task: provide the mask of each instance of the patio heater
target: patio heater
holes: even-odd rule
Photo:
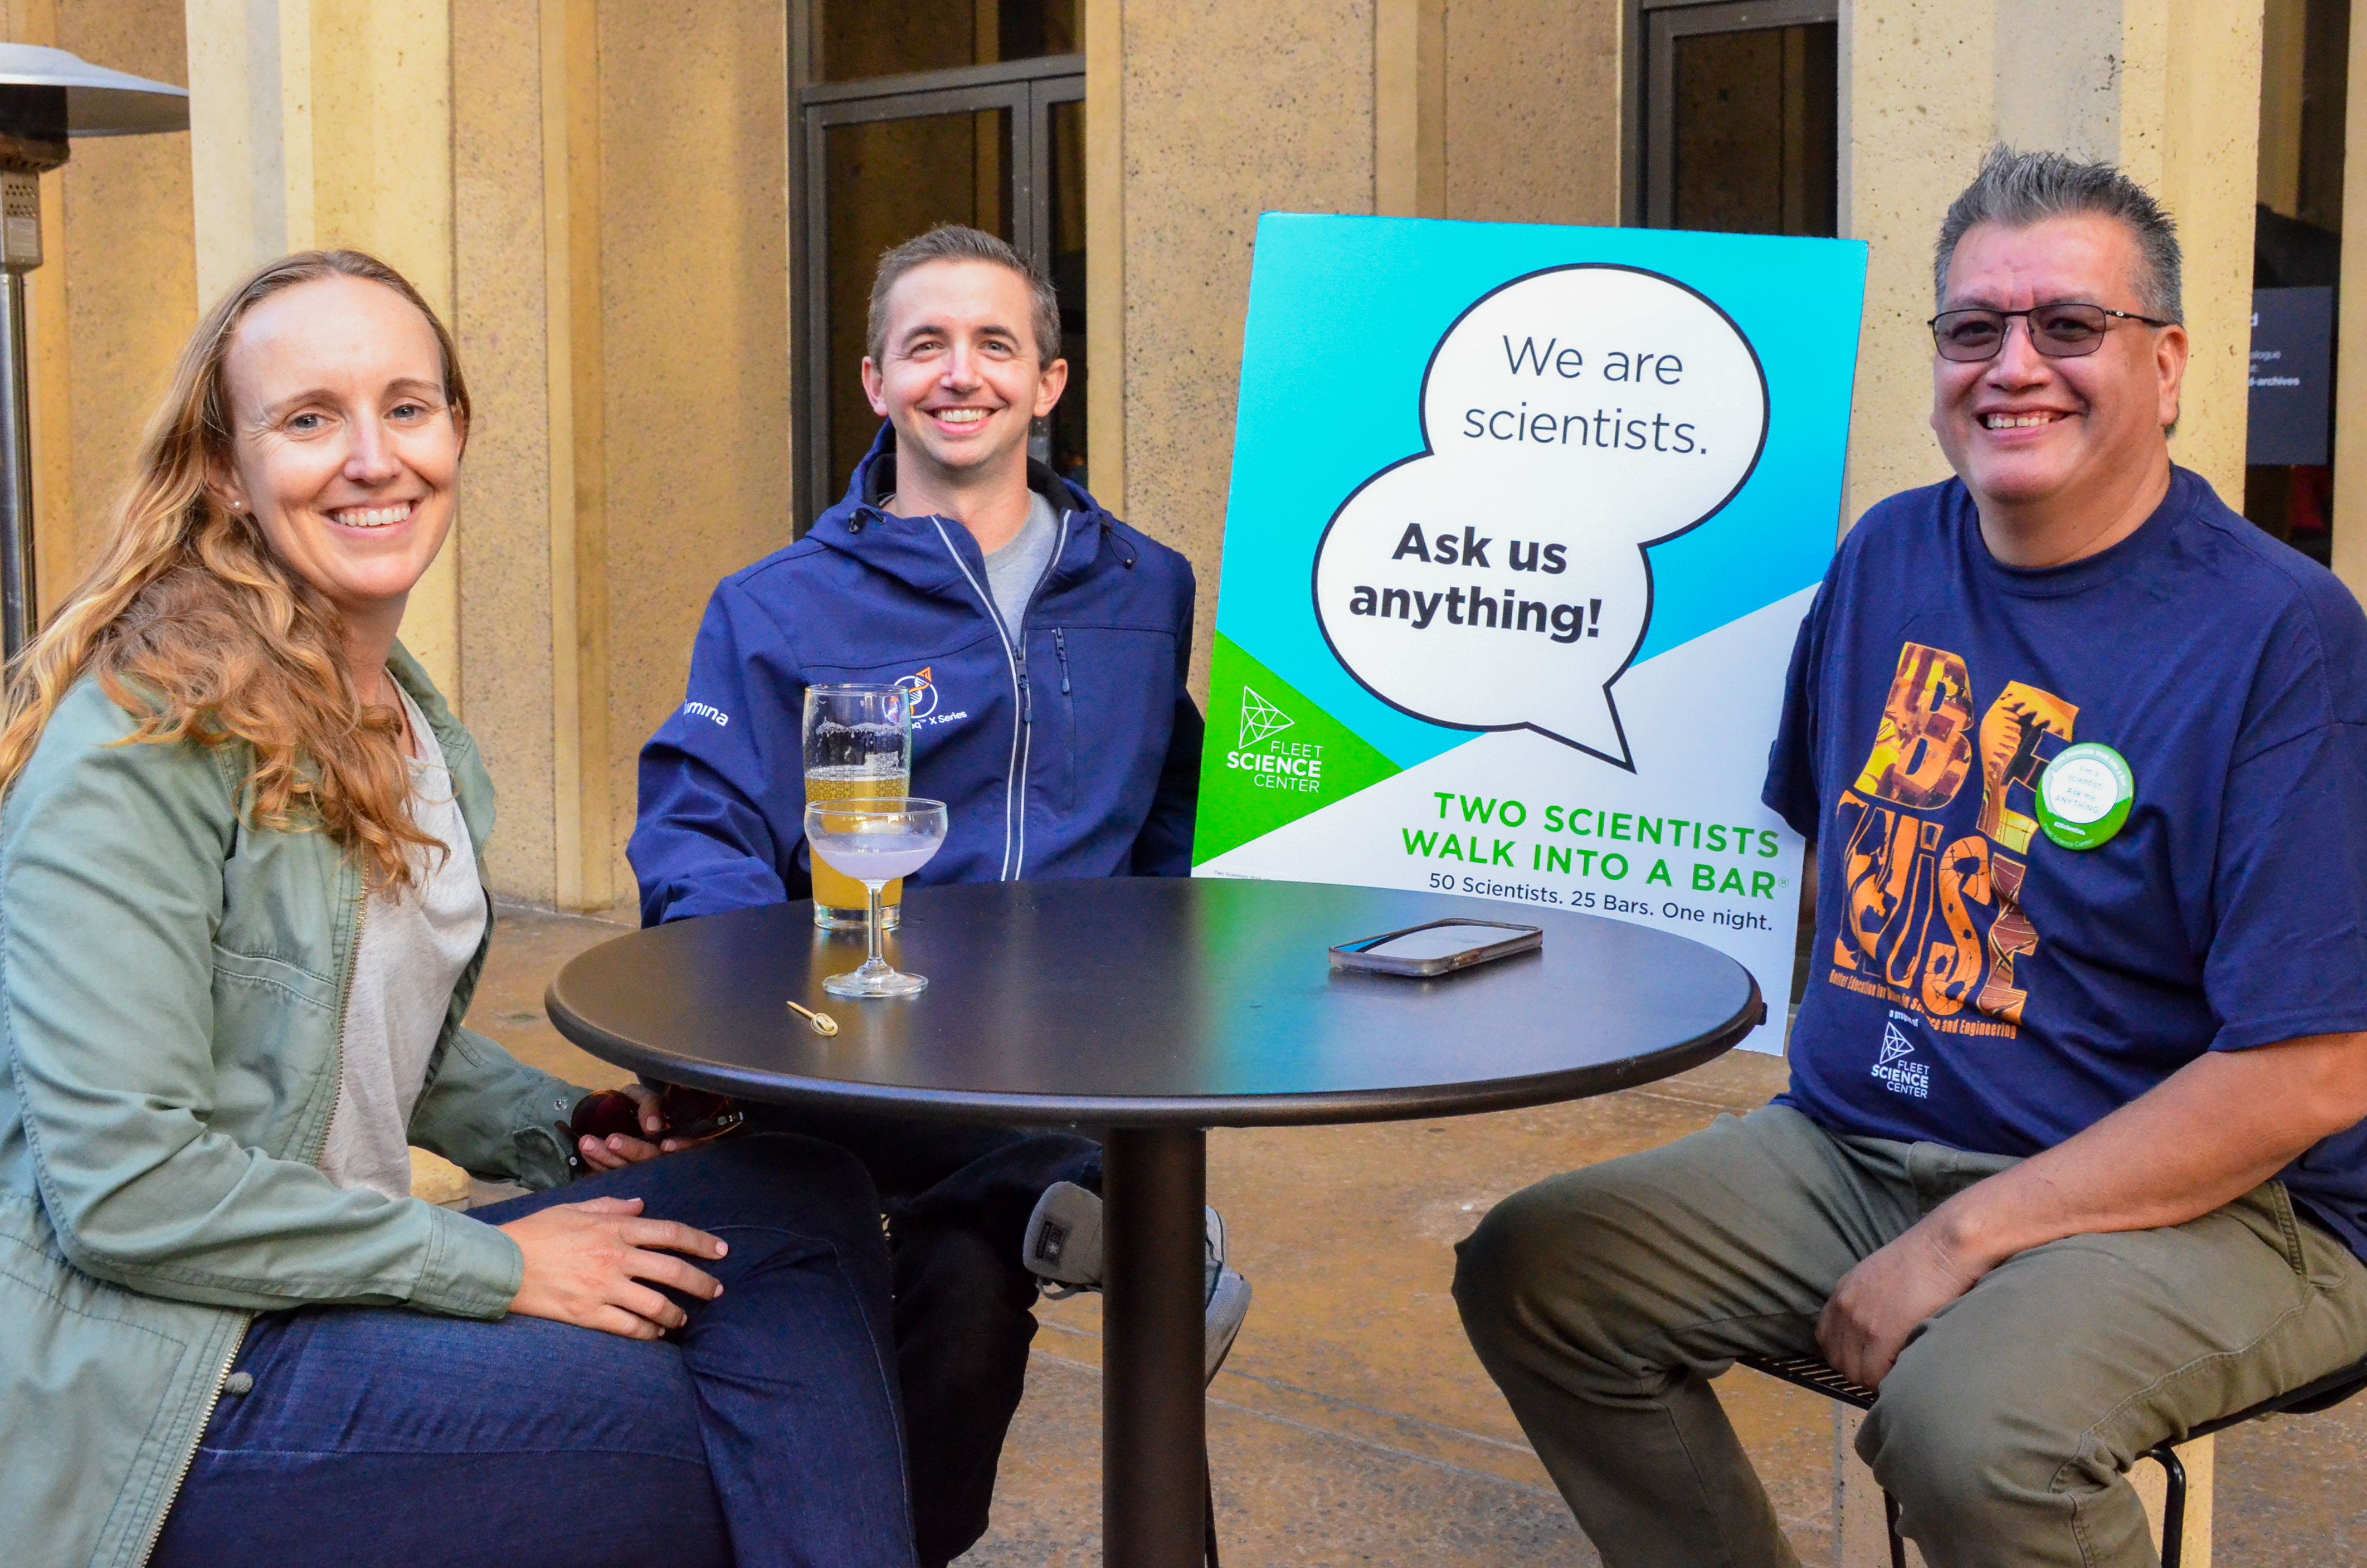
[[[39,176],[69,161],[69,138],[185,131],[189,124],[187,90],[93,65],[64,51],[34,45],[0,44],[0,276],[6,297],[0,315],[0,641],[11,660],[30,639],[37,619],[25,275],[43,262]]]

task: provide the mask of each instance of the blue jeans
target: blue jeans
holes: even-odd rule
[[[751,1126],[817,1139],[844,1149],[860,1161],[887,1202],[891,1245],[895,1353],[909,1436],[908,1460],[920,1568],[943,1568],[982,1537],[988,1526],[1001,1449],[1024,1391],[1038,1285],[1021,1257],[1025,1221],[1045,1189],[1063,1179],[1100,1190],[1101,1148],[1090,1139],[1056,1131],[928,1122],[806,1108],[746,1106]]]
[[[152,1560],[154,1568],[206,1568],[235,1562],[370,1568],[596,1568],[600,1566],[910,1568],[913,1561],[893,1372],[888,1263],[873,1183],[850,1155],[804,1138],[753,1133],[482,1210],[476,1216],[496,1225],[549,1206],[604,1196],[643,1197],[648,1216],[680,1221],[727,1240],[727,1257],[699,1263],[726,1286],[712,1304],[684,1299],[689,1324],[660,1341],[639,1341],[532,1317],[466,1322],[390,1308],[310,1308],[259,1316],[235,1364],[252,1386],[221,1399]]]

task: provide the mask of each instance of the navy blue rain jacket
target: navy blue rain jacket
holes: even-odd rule
[[[1188,874],[1203,724],[1186,688],[1195,580],[1185,558],[1113,518],[1082,490],[1031,461],[1029,482],[1061,515],[1054,554],[1016,627],[995,613],[976,538],[951,519],[891,517],[878,503],[894,491],[893,429],[885,427],[842,500],[801,540],[722,580],[712,596],[695,644],[685,702],[661,725],[640,756],[640,821],[629,845],[645,925],[810,896],[810,859],[802,834],[801,710],[809,684],[900,683],[915,689],[913,793],[949,803],[950,837],[913,881],[923,885],[1001,880]]]

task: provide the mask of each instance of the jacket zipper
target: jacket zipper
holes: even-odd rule
[[[1015,710],[1011,757],[1006,777],[1005,829],[1005,852],[999,880],[1011,880],[1012,797],[1020,765],[1025,692],[1023,668],[1014,653],[1010,637],[993,606],[991,595],[963,561],[946,529],[942,518],[930,518],[950,555],[978,596],[1001,639],[1013,683]]]
[[[358,892],[358,904],[355,935],[345,968],[334,1051],[335,1081],[342,1094],[342,1071],[350,1010],[352,986],[357,971],[358,953],[367,924],[368,893],[366,883]],[[325,1151],[325,1144],[334,1122],[334,1104],[333,1100],[332,1116],[324,1120],[307,1162],[317,1167]]]
[[[137,1560],[142,1565],[147,1563],[202,1443],[203,1434],[222,1396],[223,1389],[256,1313],[243,1311],[238,1326],[215,1377],[197,1427],[198,1439],[180,1461],[165,1494],[164,1508],[160,1511]],[[366,888],[361,895],[354,939],[346,964],[334,1053],[336,1093],[342,1094],[342,1071],[353,981],[357,971],[359,947],[366,924],[368,901]],[[307,1161],[318,1167],[334,1117],[334,1097],[330,1117],[324,1119]]]
[[[1055,648],[1060,669],[1060,693],[1063,699],[1062,714],[1065,723],[1061,774],[1061,799],[1064,809],[1075,810],[1079,797],[1077,781],[1079,767],[1077,750],[1082,741],[1078,726],[1064,628],[1056,627],[1053,631]]]
[[[1017,832],[1018,854],[1008,880],[1024,880],[1026,847],[1026,794],[1032,765],[1032,699],[1023,713],[1024,736],[1018,792]],[[1031,588],[1022,614],[1017,642],[1019,666],[1024,679],[1025,668],[1024,632],[1029,612],[1065,551],[1072,511],[1063,508],[1054,546],[1036,584]],[[1063,657],[1064,680],[1063,690],[1067,689]]]
[[[165,1494],[164,1508],[158,1514],[136,1562],[143,1565],[149,1561],[174,1505],[201,1446],[203,1434],[222,1395],[223,1388],[256,1313],[243,1311],[235,1334],[215,1377],[211,1392],[201,1413],[197,1428],[197,1437],[178,1464]]]
[[[1019,637],[1014,638],[997,609],[991,592],[969,569],[946,530],[943,518],[932,517],[942,541],[980,599],[1001,639],[1012,676],[1016,710],[1013,741],[1011,772],[1006,780],[1005,853],[1000,881],[1020,880],[1024,874],[1027,775],[1032,756],[1032,693],[1027,673],[1024,637],[1026,612],[1023,609]],[[1063,509],[1053,551],[1028,598],[1030,608],[1064,552],[1072,510]],[[1063,652],[1064,692],[1068,690]]]

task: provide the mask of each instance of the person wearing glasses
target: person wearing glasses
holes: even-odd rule
[[[2248,522],[2168,452],[2190,350],[2170,217],[2113,167],[1999,150],[1949,210],[1937,244],[1933,426],[1956,478],[1875,506],[1845,540],[1800,631],[1763,796],[1817,847],[1817,942],[1789,1048],[1791,1086],[1771,1105],[1664,1147],[1547,1180],[1502,1202],[1461,1247],[1455,1292],[1470,1338],[1608,1566],[1797,1562],[1708,1381],[1740,1354],[1820,1358],[1880,1395],[1857,1441],[1929,1563],[2105,1565],[2154,1562],[2143,1509],[2124,1473],[2143,1449],[2367,1358],[2367,617],[2334,576]]]
[[[461,1023],[486,959],[493,911],[478,870],[494,805],[476,744],[397,639],[408,596],[448,539],[470,406],[449,335],[408,280],[368,256],[335,250],[282,257],[234,286],[205,313],[185,349],[97,562],[8,667],[0,758],[0,1551],[12,1568],[602,1563],[912,1565],[877,1194],[854,1159],[810,1139],[746,1135],[673,1153],[693,1104],[640,1090],[596,1096],[522,1064]],[[410,1195],[412,1144],[532,1193],[464,1214]],[[622,1128],[584,1127],[582,1111],[624,1109]]]

